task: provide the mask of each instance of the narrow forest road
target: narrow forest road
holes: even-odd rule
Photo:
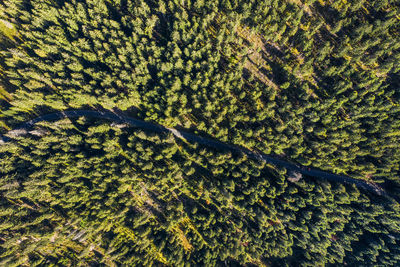
[[[6,133],[9,137],[0,135],[0,144],[11,141],[13,136],[28,134],[27,130],[31,128],[37,123],[44,121],[54,121],[60,119],[78,117],[87,117],[105,119],[118,123],[126,123],[134,127],[143,129],[159,133],[171,133],[177,137],[182,138],[190,142],[196,142],[203,145],[219,149],[232,151],[246,154],[250,158],[263,161],[274,165],[286,168],[291,171],[296,172],[319,179],[324,179],[335,182],[343,183],[354,184],[358,187],[378,195],[388,195],[385,190],[377,185],[368,183],[368,182],[343,175],[339,175],[316,169],[299,165],[261,153],[254,152],[246,148],[221,142],[213,139],[203,137],[186,132],[164,127],[164,126],[136,119],[123,115],[119,115],[110,111],[78,110],[69,110],[40,116],[22,124],[17,128]]]

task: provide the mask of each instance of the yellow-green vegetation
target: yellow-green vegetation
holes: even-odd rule
[[[169,0],[0,0],[0,132],[4,134],[23,122],[43,114],[70,109],[93,109],[120,112],[169,127],[184,127],[189,131],[267,154],[278,155],[288,161],[335,173],[341,173],[378,184],[398,200],[400,196],[399,164],[400,160],[400,75],[400,4],[393,0],[336,1],[332,0]],[[400,266],[400,206],[395,200],[372,195],[352,186],[296,176],[288,170],[253,160],[242,154],[208,148],[170,135],[152,133],[107,121],[82,118],[40,123],[24,135],[0,142],[0,265],[9,266],[98,266],[253,266]]]

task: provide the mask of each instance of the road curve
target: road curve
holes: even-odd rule
[[[81,116],[94,118],[105,119],[118,123],[126,123],[134,127],[143,129],[159,133],[171,133],[179,138],[182,138],[190,142],[196,142],[203,145],[219,149],[232,151],[246,154],[250,158],[263,161],[274,165],[286,168],[286,169],[319,179],[324,179],[335,182],[353,184],[358,187],[378,195],[383,195],[387,196],[387,192],[377,185],[366,182],[362,180],[356,179],[343,175],[339,175],[316,169],[299,165],[274,157],[252,151],[243,147],[224,143],[210,138],[203,137],[183,131],[179,131],[175,129],[165,127],[161,125],[148,122],[132,118],[124,115],[120,115],[110,111],[78,110],[69,110],[43,115],[24,123],[15,129],[10,131],[4,136],[0,135],[0,143],[8,142],[12,140],[12,136],[16,134],[24,134],[27,130],[31,128],[36,124],[43,121],[53,121],[66,118],[81,117]]]

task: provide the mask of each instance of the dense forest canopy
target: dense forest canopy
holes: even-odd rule
[[[10,142],[0,141],[0,265],[11,266],[61,265],[104,266],[136,265],[175,266],[400,266],[400,186],[399,172],[400,152],[400,2],[387,0],[261,0],[192,0],[0,0],[0,133],[11,138]],[[83,117],[41,122],[22,134],[9,133],[21,123],[44,114],[75,109],[107,110],[160,124],[281,158],[296,164],[353,177],[383,188],[389,196],[378,196],[350,184],[330,182],[300,175],[289,170],[250,158],[242,153],[208,147],[165,133],[157,133],[106,120]]]

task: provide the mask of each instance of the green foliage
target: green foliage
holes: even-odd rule
[[[342,173],[379,184],[400,200],[398,172],[400,159],[399,87],[400,77],[399,5],[394,1],[297,1],[267,0],[263,1],[225,0],[212,1],[96,0],[45,1],[41,0],[0,1],[0,129],[3,133],[19,123],[41,114],[68,109],[87,108],[125,111],[131,115],[170,127],[196,129],[196,134],[213,137],[221,141],[280,156],[290,161],[336,173]],[[203,266],[268,265],[311,266],[336,265],[399,266],[399,206],[386,199],[372,196],[351,186],[318,181],[306,177],[291,183],[287,170],[267,165],[228,151],[217,151],[162,135],[82,118],[77,120],[42,123],[32,132],[0,146],[0,265],[136,265]]]

